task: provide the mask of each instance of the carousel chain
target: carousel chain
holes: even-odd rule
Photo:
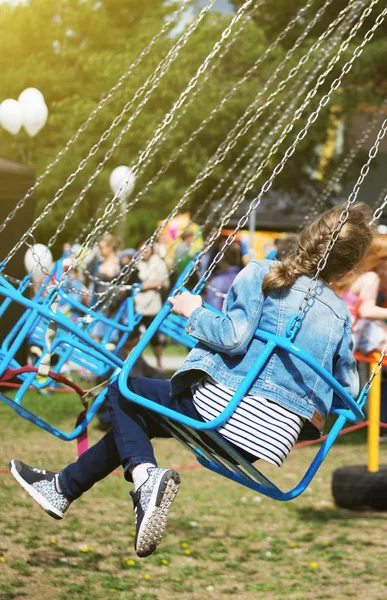
[[[33,186],[28,189],[25,195],[16,205],[0,225],[0,233],[4,230],[7,225],[15,216],[17,212],[24,206],[26,201],[30,198],[41,183],[67,152],[103,108],[114,96],[124,83],[130,76],[143,59],[150,51],[153,47],[164,35],[180,17],[192,0],[182,0],[181,6],[172,14],[170,18],[142,51],[130,66],[128,70],[120,77],[118,81],[103,97],[98,104],[96,108],[91,111],[86,120],[79,128],[44,171],[36,180]]]
[[[258,136],[262,136],[262,142],[250,158],[237,177],[234,178],[218,205],[223,205],[235,192],[237,199],[246,182],[244,181],[245,175],[249,180],[256,168],[256,163],[263,158],[264,152],[273,142],[276,134],[289,116],[293,114],[298,99],[302,97],[311,81],[319,71],[336,44],[340,41],[351,21],[356,15],[350,15],[349,23],[345,22],[339,27],[337,33],[332,38],[323,53],[322,58],[318,55],[305,71],[301,73],[303,77],[308,76],[303,83],[296,81],[293,88],[289,89],[285,96],[261,127],[252,139],[229,168],[226,173],[212,191],[204,203],[206,204],[213,199],[220,189],[222,184],[227,180],[244,157],[255,143]],[[277,118],[278,113],[281,115],[274,127],[268,133],[264,133],[268,125]],[[297,94],[293,98],[291,102],[287,106],[288,98],[293,92],[294,87],[298,88]],[[285,104],[285,110],[282,109]]]
[[[256,144],[257,140],[263,133],[267,126],[275,117],[286,103],[290,94],[293,92],[293,88],[297,87],[297,80],[293,87],[288,89],[287,92],[275,109],[269,116],[267,120],[263,123],[259,129],[254,135],[247,146],[245,146],[234,162],[227,170],[224,176],[222,176],[217,184],[213,189],[199,208],[196,216],[199,216],[206,208],[215,197],[224,183],[247,154],[252,147]],[[230,195],[236,180],[234,180],[232,184],[228,189],[226,195],[222,197],[221,205]]]
[[[133,207],[149,190],[178,158],[189,144],[196,139],[199,134],[218,113],[228,101],[232,98],[239,88],[242,85],[253,75],[261,64],[285,36],[302,17],[305,12],[315,0],[310,0],[307,4],[299,10],[296,16],[289,22],[287,26],[264,52],[255,62],[253,66],[249,68],[241,80],[234,84],[228,93],[223,97],[221,101],[202,122],[199,126],[189,137],[175,153],[159,170],[154,177],[150,179],[142,190],[130,201],[125,209],[124,214],[128,214]],[[249,108],[251,111],[255,109],[259,100],[267,88],[260,93],[253,104]],[[242,123],[241,119],[238,123]]]
[[[34,231],[51,209],[62,196],[64,192],[73,182],[78,174],[85,168],[89,158],[96,154],[103,141],[107,140],[111,132],[121,121],[130,103],[131,106],[145,91],[145,96],[138,106],[135,112],[115,140],[110,150],[106,153],[103,161],[98,166],[96,171],[82,191],[74,208],[73,212],[83,199],[86,193],[102,169],[103,165],[109,160],[115,149],[121,142],[125,134],[146,103],[164,75],[168,71],[171,64],[177,57],[182,47],[187,43],[189,38],[197,28],[216,0],[209,0],[208,4],[202,9],[195,19],[190,25],[184,34],[180,37],[169,51],[167,55],[159,64],[155,71],[137,91],[131,101],[126,104],[122,112],[115,118],[110,126],[102,135],[99,141],[91,149],[86,157],[79,164],[77,168],[67,179],[64,185],[58,189],[53,199],[48,203],[44,209],[21,239],[9,253],[3,262],[4,265],[9,261],[23,244],[30,231]],[[147,89],[151,82],[151,87]]]
[[[368,160],[361,168],[359,176],[351,193],[348,198],[346,205],[341,214],[337,225],[332,234],[328,245],[317,266],[316,272],[311,281],[303,301],[299,309],[299,315],[300,319],[306,308],[307,301],[316,285],[319,276],[326,266],[330,253],[338,238],[341,231],[349,216],[349,210],[351,206],[356,200],[361,186],[365,178],[368,174],[372,160],[374,159],[378,152],[381,140],[384,138],[387,128],[387,119],[385,119],[379,131],[375,141],[368,154]],[[383,18],[387,13],[387,8],[382,12]]]
[[[224,47],[222,51],[218,56],[190,97],[183,108],[178,115],[172,122],[167,133],[162,136],[154,147],[152,152],[144,163],[139,168],[137,176],[141,175],[150,163],[155,155],[171,133],[177,126],[209,79],[212,74],[219,64],[221,60],[235,43],[248,22],[250,17],[253,13],[261,4],[264,0],[259,0],[246,15],[240,26]],[[113,220],[117,218],[123,218],[129,211],[131,207],[125,206],[126,207],[118,206],[119,216],[114,215],[110,215],[110,219],[102,225],[108,229]],[[161,168],[157,174],[159,179],[162,174],[169,168],[171,162],[169,162]],[[144,195],[145,191],[140,194]]]
[[[371,121],[363,131],[357,140],[354,146],[350,151],[324,188],[324,189],[316,200],[313,211],[309,218],[313,218],[313,215],[318,215],[319,207],[323,206],[341,180],[343,176],[351,165],[354,159],[375,128],[376,125],[381,116],[385,111],[387,104],[387,97],[383,102],[378,111],[374,115]],[[375,205],[379,206],[378,200]]]
[[[383,361],[387,354],[387,344],[385,344],[381,351],[380,356],[378,360],[375,364],[372,369],[371,374],[363,389],[365,392],[367,394],[371,387],[376,376],[381,372],[383,365]]]
[[[379,195],[379,198],[382,197],[383,201],[379,207],[374,211],[373,217],[370,224],[374,224],[382,215],[385,207],[386,207],[387,203],[387,186],[385,186],[383,191],[381,195]]]
[[[234,25],[238,22],[244,13],[251,5],[254,0],[246,0],[222,35],[221,40],[215,44],[212,51],[201,66],[169,113],[165,117],[162,124],[157,130],[147,148],[150,150],[152,140],[157,141],[158,137],[166,126],[172,122],[175,114],[183,104],[190,90],[194,88],[198,81],[200,76],[208,66],[213,58],[219,52],[223,42],[230,34]],[[118,146],[129,129],[132,123],[148,100],[153,90],[153,85],[129,120],[116,139],[113,144],[97,167],[94,173],[89,179],[67,216],[69,219],[81,202],[99,174]],[[120,188],[106,207],[103,215],[96,223],[96,230],[100,231],[107,218],[112,214],[123,190],[127,184],[125,180]],[[136,176],[140,163],[148,157],[145,151],[144,151],[137,162],[132,168],[132,173]],[[85,240],[86,245],[90,244],[91,238],[95,233],[95,229]]]
[[[358,12],[364,3],[359,4],[356,11],[349,15],[349,19],[342,24],[338,29],[337,34],[333,36],[326,48],[323,56],[320,60],[319,56],[316,65],[312,63],[309,70],[312,70],[312,75],[308,77],[290,104],[285,110],[276,124],[274,128],[264,139],[262,145],[251,158],[246,166],[241,173],[239,178],[236,179],[235,184],[242,180],[234,192],[238,198],[247,182],[241,178],[245,175],[249,180],[257,168],[256,163],[263,158],[263,152],[272,142],[273,137],[287,119],[288,115],[294,114],[297,100],[301,97],[312,79],[320,70],[324,62],[329,56],[335,45],[339,42],[354,19],[358,17]],[[232,184],[226,194],[231,194],[236,186]],[[260,174],[263,172],[261,168]],[[282,144],[283,139],[280,140]]]
[[[140,259],[145,249],[153,245],[154,242],[166,225],[168,221],[176,215],[181,207],[192,193],[200,184],[214,169],[224,158],[229,150],[235,146],[241,135],[247,131],[253,122],[258,118],[257,113],[259,110],[251,116],[240,131],[235,136],[235,133],[241,121],[244,121],[245,115],[241,118],[209,161],[204,169],[197,177],[171,212],[161,223],[152,235],[144,244],[138,253],[132,260],[130,264],[125,267],[117,277],[115,281],[123,279],[131,273]],[[348,6],[341,11],[334,21],[330,23],[327,29],[309,49],[303,56],[299,62],[298,67],[291,68],[291,76],[288,75],[283,81],[287,81],[291,78],[295,77],[301,65],[306,62],[305,57],[309,58],[312,53],[319,47],[324,39],[327,38],[337,25],[342,21],[349,9]],[[328,0],[324,6],[314,15],[314,17],[297,40],[282,62],[278,66],[270,80],[272,81],[282,67],[287,61],[295,50],[300,45],[307,34],[310,28],[314,26],[323,11],[329,4],[331,0]],[[272,102],[280,89],[269,96],[269,100],[265,103],[264,107]],[[196,260],[195,264],[187,275],[184,285],[188,280],[196,269]],[[204,254],[205,249],[198,254],[197,263],[199,264]],[[257,97],[249,108],[247,112],[252,112],[253,108],[257,102]],[[260,96],[267,88],[267,83],[263,90],[260,91],[257,96]],[[213,267],[214,269],[220,258],[219,256]],[[379,0],[374,0],[374,4]]]
[[[202,73],[204,73],[212,60],[220,50],[224,41],[230,34],[235,25],[251,5],[253,0],[246,0],[246,1],[223,32],[220,40],[216,42],[212,50],[197,71],[194,77],[192,77],[188,85],[165,117],[162,124],[158,127],[152,139],[148,144],[146,148],[141,154],[136,164],[132,166],[132,173],[136,175],[141,162],[147,158],[148,153],[153,145],[157,140],[166,126],[173,120],[175,114],[183,104],[188,94],[196,85]],[[119,199],[120,191],[125,188],[127,182],[125,181],[106,207],[103,215],[96,224],[96,228],[100,230],[106,218],[113,212],[115,205]],[[111,149],[106,153],[105,157],[98,166],[94,175],[90,178],[89,182],[81,193],[82,196],[90,186],[103,167],[107,160],[109,159],[115,148],[115,142]],[[89,244],[91,235],[85,239],[85,245]]]
[[[292,144],[289,146],[281,160],[273,170],[271,175],[262,186],[259,195],[251,202],[247,211],[241,218],[232,232],[225,241],[222,248],[214,258],[211,264],[203,275],[202,279],[197,288],[209,278],[215,267],[223,257],[225,249],[233,243],[239,230],[246,224],[252,211],[256,209],[265,193],[270,189],[275,178],[283,169],[286,163],[294,152],[297,145],[306,135],[310,127],[316,120],[323,107],[326,106],[333,92],[337,90],[341,83],[343,78],[350,70],[354,62],[362,52],[364,47],[372,38],[376,29],[380,26],[384,19],[387,12],[387,6],[378,16],[372,28],[368,30],[362,42],[354,50],[350,59],[344,65],[339,76],[331,83],[329,91],[321,98],[316,109],[310,115],[304,127],[300,130]],[[359,29],[367,17],[378,0],[373,0],[370,6],[362,13],[358,26]],[[321,268],[325,260],[326,252],[319,263]],[[340,46],[340,51],[348,46],[347,41]],[[244,190],[251,189],[252,184],[249,182]],[[199,263],[202,257],[200,252],[196,260]],[[217,230],[221,232],[222,223]],[[187,273],[187,281],[191,273]]]
[[[140,164],[145,161],[151,151],[152,145],[156,143],[164,130],[173,120],[175,115],[183,105],[189,94],[196,86],[202,73],[204,73],[213,59],[222,47],[223,42],[227,39],[235,26],[245,13],[247,9],[251,7],[253,0],[247,0],[239,10],[228,26],[223,32],[220,40],[216,42],[212,50],[205,60],[200,66],[196,74],[190,81],[178,100],[164,118],[162,123],[157,129],[147,147],[140,155],[136,163],[131,170],[133,175],[138,176]],[[144,99],[140,104],[136,111],[113,144],[110,150],[106,153],[104,158],[99,164],[95,172],[90,178],[88,182],[81,192],[76,202],[75,202],[56,232],[48,242],[52,244],[69,219],[74,213],[106,163],[111,157],[118,144],[117,140],[121,143],[124,134],[126,134],[135,117],[139,114],[139,110],[147,102],[148,98],[146,95]],[[96,224],[97,230],[100,230],[105,216],[111,216],[116,205],[120,198],[120,194],[127,185],[127,181],[124,181],[108,205],[105,209],[103,217],[97,220]],[[90,239],[86,239],[86,243],[90,244]]]

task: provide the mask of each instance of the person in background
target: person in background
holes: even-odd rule
[[[367,354],[373,351],[380,351],[387,342],[387,326],[385,322],[387,318],[387,308],[378,305],[378,298],[381,287],[387,287],[387,235],[377,233],[372,242],[370,248],[362,262],[358,265],[357,269],[334,285],[333,290],[347,303],[352,319],[352,332],[355,349]]]
[[[280,238],[275,238],[273,241],[274,247],[268,253],[266,257],[269,260],[275,260],[277,257],[278,250],[278,246],[280,242]]]
[[[141,284],[141,290],[135,297],[135,307],[136,313],[141,313],[143,316],[141,323],[147,328],[163,306],[162,291],[168,289],[169,283],[168,269],[164,261],[159,255],[155,254],[152,247],[148,247],[142,253],[142,259],[137,263],[139,281]],[[156,331],[150,342],[154,354],[156,359],[157,368],[162,370],[162,353],[164,344],[163,335]],[[144,242],[140,241],[137,245],[137,250],[140,251]]]
[[[224,299],[230,288],[236,276],[241,269],[241,253],[238,245],[230,245],[227,249],[222,260],[220,261],[218,269],[210,279],[206,286],[204,300],[209,304],[220,311],[223,305]]]
[[[88,301],[88,292],[86,287],[81,280],[81,273],[80,269],[73,266],[69,272],[69,279],[63,284],[63,290],[66,294],[66,297],[61,296],[59,302],[59,310],[67,315],[71,320],[76,321],[81,316],[83,316],[84,312],[74,306],[74,301],[83,304],[87,305]]]
[[[194,239],[194,231],[190,227],[186,227],[182,232],[181,237],[181,242],[176,248],[174,257],[173,266],[177,274],[181,274],[184,269],[188,263],[192,258],[192,246]]]
[[[96,279],[92,284],[92,291],[94,295],[91,307],[97,304],[103,294],[107,292],[109,288],[106,284],[110,282],[119,275],[121,268],[118,252],[120,246],[120,242],[119,238],[109,233],[105,233],[100,240],[98,244],[98,249],[102,260],[95,264],[93,275]],[[104,323],[98,321],[92,331],[92,337],[101,341],[106,331],[107,327]],[[105,296],[104,303],[108,301],[115,292],[113,290]],[[106,314],[105,308],[97,308],[97,311]]]

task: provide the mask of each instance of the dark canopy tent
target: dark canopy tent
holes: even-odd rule
[[[23,165],[0,156],[0,222],[2,223],[10,212],[33,184],[35,180],[35,172],[33,168],[29,166]],[[35,206],[33,198],[29,198],[24,207],[17,212],[12,222],[8,224],[1,236],[1,260],[5,257],[8,252],[16,243],[20,239],[21,235],[28,227],[31,223],[33,218]],[[21,262],[15,259],[11,262],[7,271],[16,277],[25,276],[25,269],[20,270]]]
[[[24,196],[27,191],[35,182],[35,173],[34,168],[0,157],[0,220],[2,224],[9,213]],[[0,260],[4,259],[31,224],[34,216],[35,204],[34,198],[30,197],[22,208],[18,210],[13,220],[9,223],[1,234],[0,255]],[[0,340],[2,340],[11,327],[22,314],[22,308],[12,303],[0,321]],[[21,248],[7,265],[5,272],[9,275],[22,280],[26,274],[23,262],[25,248]],[[16,358],[22,363],[26,360],[20,351]]]

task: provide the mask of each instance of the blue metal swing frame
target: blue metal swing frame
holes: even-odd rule
[[[195,454],[198,462],[208,469],[276,500],[287,501],[299,496],[308,486],[347,421],[354,423],[363,421],[365,417],[362,409],[365,403],[368,390],[364,389],[355,401],[329,372],[304,350],[292,343],[299,324],[298,317],[292,317],[284,336],[277,336],[258,329],[254,336],[265,342],[265,347],[256,360],[253,367],[236,391],[227,406],[220,415],[208,422],[198,421],[156,403],[131,391],[128,386],[128,378],[135,362],[142,352],[154,333],[169,316],[171,307],[167,302],[162,310],[156,317],[126,361],[118,377],[119,389],[125,398],[154,412],[157,419],[174,437]],[[235,450],[216,430],[229,419],[242,399],[248,392],[252,384],[277,348],[281,349],[305,363],[331,387],[342,403],[333,405],[330,412],[336,416],[334,424],[320,447],[311,464],[298,484],[289,491],[283,491]]]
[[[57,322],[58,330],[53,341],[51,351],[59,356],[59,361],[51,370],[57,374],[66,360],[72,360],[99,375],[105,375],[107,371],[116,371],[124,365],[117,352],[110,352],[100,343],[90,337],[90,327],[81,328],[81,322],[74,322],[59,311],[53,312],[51,305],[56,292],[50,292],[43,299],[41,290],[30,300],[23,295],[31,279],[27,276],[17,289],[0,274],[0,296],[5,297],[0,305],[0,316],[4,314],[12,302],[16,302],[24,307],[25,312],[4,339],[0,347],[0,376],[9,368],[17,369],[22,366],[14,358],[22,343],[28,338],[30,342],[39,344],[43,350],[47,350],[45,340],[45,326],[51,321]],[[25,373],[17,376],[22,383],[12,399],[0,391],[0,400],[14,410],[22,417],[39,427],[65,441],[70,441],[77,438],[83,433],[103,402],[106,394],[106,389],[99,393],[82,419],[70,433],[57,428],[24,407],[22,403],[26,393],[31,385],[38,391],[56,384],[51,377],[41,379],[34,373]],[[129,326],[112,320],[101,314],[95,313],[96,317],[109,327],[118,329],[121,333],[121,338],[116,347],[122,347],[133,328],[133,322],[137,324],[142,316],[134,312],[133,298],[130,298],[129,308],[125,303],[117,310],[121,316],[125,310],[131,311],[128,316],[134,317]],[[192,265],[189,264],[179,278],[174,287],[179,288]],[[88,308],[72,299],[71,304],[87,313]],[[181,328],[173,332],[173,338],[179,341],[181,336]],[[56,264],[50,275],[57,276],[58,268]],[[40,358],[35,365],[39,367]],[[36,333],[36,327],[41,330]]]

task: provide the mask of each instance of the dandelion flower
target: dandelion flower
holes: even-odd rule
[[[4,563],[5,562],[5,558],[4,557],[0,557],[0,562]]]
[[[181,578],[180,577],[176,577],[175,580],[175,581],[179,583],[180,581],[181,583]]]
[[[127,559],[126,562],[127,565],[130,566],[134,566],[135,564],[135,560],[131,559]]]
[[[134,537],[136,536],[136,532],[135,531],[131,531],[130,534],[133,538]]]
[[[163,559],[161,561],[162,566],[163,565],[167,565],[169,564],[168,561],[169,560]]]
[[[57,543],[55,538],[51,538],[50,541],[51,544],[56,544]]]
[[[316,562],[310,562],[309,564],[310,568],[315,569],[318,567],[318,563]]]
[[[190,556],[191,552],[189,549],[185,549],[187,550],[184,550],[184,554],[188,556],[189,554]]]
[[[116,589],[112,588],[111,587],[110,592],[113,592],[111,593],[118,591]]]
[[[181,543],[181,548],[188,548],[188,543],[184,542]]]
[[[151,578],[152,577],[148,574],[145,574],[144,577],[145,580],[150,580]]]

